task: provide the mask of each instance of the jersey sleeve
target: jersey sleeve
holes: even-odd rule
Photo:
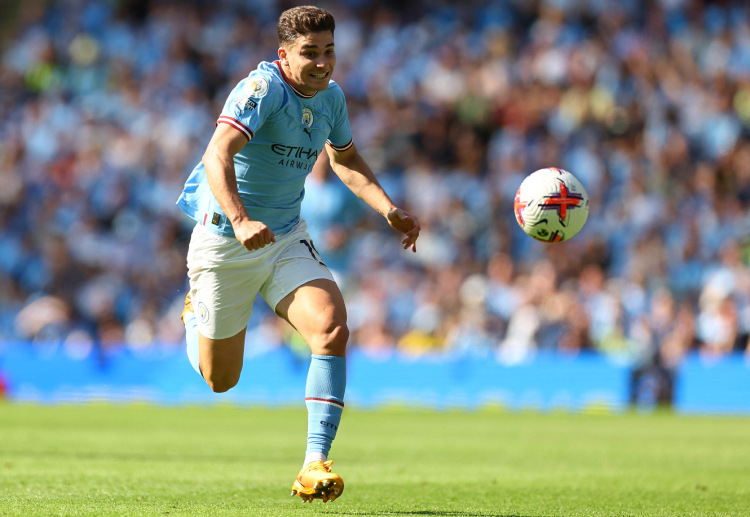
[[[345,97],[343,91],[334,83],[328,88],[333,88],[335,95],[334,121],[332,129],[327,140],[327,144],[336,151],[343,151],[350,148],[353,144],[352,133],[349,121]]]
[[[230,125],[245,135],[248,141],[252,139],[257,129],[263,125],[270,115],[276,112],[281,103],[283,92],[279,85],[274,83],[274,79],[264,74],[252,73],[238,84],[230,94],[215,125],[222,123]]]

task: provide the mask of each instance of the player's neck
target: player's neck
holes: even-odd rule
[[[284,80],[295,92],[299,96],[306,98],[311,98],[319,92],[317,90],[307,91],[308,89],[306,86],[297,84],[295,82],[291,77],[292,77],[291,71],[288,66],[289,65],[285,66],[280,60],[275,61],[275,63],[278,67]]]

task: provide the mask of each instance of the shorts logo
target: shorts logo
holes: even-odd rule
[[[302,112],[302,122],[305,126],[310,127],[312,126],[313,122],[314,119],[312,110],[309,108],[304,108]]]
[[[250,96],[256,98],[261,98],[266,95],[269,89],[269,85],[267,80],[262,77],[253,79],[248,85],[248,88]]]
[[[198,305],[198,315],[199,319],[202,323],[206,323],[208,322],[210,317],[208,308],[206,306],[203,302],[199,302]]]

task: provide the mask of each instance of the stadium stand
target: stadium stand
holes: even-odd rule
[[[338,64],[334,77],[347,94],[355,141],[393,197],[419,215],[424,229],[415,256],[399,249],[399,238],[326,172],[309,178],[304,211],[317,246],[335,273],[347,298],[353,347],[370,356],[462,354],[516,364],[543,351],[573,356],[583,350],[622,358],[635,370],[633,393],[638,396],[640,380],[664,379],[689,354],[714,357],[750,353],[750,245],[750,5],[743,1],[635,0],[492,0],[389,2],[370,0],[341,0],[319,4],[337,15]],[[287,2],[255,0],[178,1],[154,0],[47,2],[27,0],[6,5],[13,21],[1,24],[0,90],[0,341],[57,346],[79,355],[116,347],[184,346],[180,314],[186,288],[185,254],[191,225],[174,205],[188,172],[200,158],[219,110],[232,86],[261,60],[276,59],[275,18]],[[546,246],[525,236],[514,222],[511,201],[524,175],[547,165],[574,171],[590,193],[591,211],[586,228],[570,242]],[[248,331],[249,347],[296,347],[294,336],[259,303]]]

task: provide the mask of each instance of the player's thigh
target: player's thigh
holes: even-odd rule
[[[347,316],[346,309],[343,297],[336,283],[330,279],[321,278],[310,281],[298,287],[291,293],[281,300],[276,308],[277,314],[286,319],[300,334],[315,354],[344,356],[348,339]]]
[[[314,353],[324,355],[345,355],[346,342],[348,338],[348,330],[346,326],[346,311],[341,293],[331,273],[322,260],[307,232],[305,222],[301,221],[294,229],[277,241],[280,251],[271,276],[263,285],[260,292],[268,304],[283,318],[295,327]]]
[[[190,295],[196,316],[200,335],[211,340],[235,339],[238,334],[245,329],[252,312],[253,303],[265,278],[271,275],[273,260],[268,260],[267,253],[249,252],[235,239],[217,235],[198,225],[192,234],[188,256],[188,273],[191,291]]]
[[[343,298],[330,271],[326,266],[314,246],[306,229],[306,224],[302,220],[298,226],[275,243],[281,246],[280,253],[271,275],[261,288],[260,292],[270,307],[295,327],[305,340],[312,346],[312,341],[317,341],[319,335],[324,336],[335,328],[346,325],[346,314]]]
[[[233,336],[221,339],[211,339],[199,334],[199,357],[201,372],[204,378],[215,391],[225,391],[236,385],[239,380],[243,364],[246,328],[243,328],[240,332]]]

